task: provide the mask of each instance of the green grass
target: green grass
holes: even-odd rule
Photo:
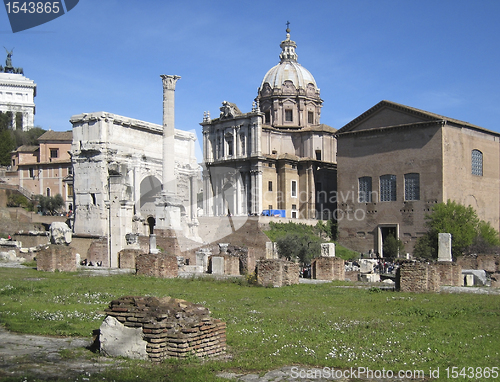
[[[500,295],[441,294],[413,294],[341,287],[337,284],[303,284],[280,288],[244,287],[238,283],[195,279],[158,279],[129,275],[93,277],[78,273],[45,273],[30,269],[12,269],[0,268],[0,322],[12,331],[38,334],[90,336],[93,330],[99,328],[104,317],[101,313],[112,299],[127,295],[171,296],[202,304],[209,308],[213,317],[226,321],[228,351],[232,356],[231,360],[202,362],[195,360],[182,361],[168,360],[157,366],[142,362],[127,362],[128,368],[114,369],[99,375],[90,377],[91,381],[131,381],[143,380],[166,381],[216,381],[216,371],[226,370],[240,372],[263,371],[288,365],[343,368],[363,366],[373,369],[419,369],[427,371],[431,368],[454,366],[492,367],[500,364],[498,341],[500,334]]]

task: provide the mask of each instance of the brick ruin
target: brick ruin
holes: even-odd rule
[[[279,287],[288,285],[299,284],[299,272],[300,268],[299,264],[280,259],[268,259],[264,260],[258,260],[256,269],[257,281],[258,285]]]
[[[313,259],[311,264],[312,276],[313,279],[322,280],[345,280],[345,262],[342,258],[332,257],[320,257]]]
[[[142,254],[136,257],[135,260],[136,274],[139,275],[151,276],[161,278],[174,278],[178,276],[178,263],[177,256],[158,253],[160,254]]]
[[[426,263],[412,262],[401,264],[396,274],[396,288],[403,292],[438,292],[441,285],[461,286],[463,282],[461,273],[463,268],[456,263],[446,262]]]
[[[167,297],[162,298],[150,297],[127,296],[111,302],[105,311],[107,315],[114,318],[126,327],[142,329],[142,336],[145,343],[147,358],[155,363],[167,358],[185,358],[193,355],[199,357],[212,357],[224,354],[226,350],[226,323],[210,317],[210,311],[201,305],[188,302],[184,300]],[[107,354],[107,350],[103,346],[101,338],[101,350]],[[106,335],[101,327],[101,336]]]
[[[39,251],[36,256],[37,264],[37,270],[42,271],[54,272],[55,271],[75,272],[77,269],[76,250],[70,246],[51,244]]]

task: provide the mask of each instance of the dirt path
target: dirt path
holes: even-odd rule
[[[5,377],[22,377],[27,376],[50,380],[57,378],[75,379],[79,376],[84,377],[99,372],[110,366],[115,365],[118,361],[98,356],[86,349],[91,344],[89,339],[81,338],[62,338],[11,333],[0,326],[0,381]]]

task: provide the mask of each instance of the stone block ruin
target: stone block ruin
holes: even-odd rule
[[[78,261],[77,256],[76,249],[70,246],[72,239],[72,233],[70,228],[65,223],[59,222],[53,222],[50,227],[49,232],[50,242],[51,244],[39,250],[36,257],[37,263],[37,270],[42,271],[47,271],[51,272],[58,271],[75,272],[77,269],[77,265]]]
[[[208,357],[223,355],[226,350],[226,323],[210,317],[210,311],[201,305],[188,302],[184,300],[167,297],[162,298],[150,297],[126,296],[111,302],[105,311],[107,316],[100,328],[100,349],[102,353],[111,356],[120,356],[139,359],[148,359],[154,362],[159,362],[166,358],[185,358],[189,356]]]
[[[455,263],[449,262],[421,263],[417,262],[402,263],[396,274],[396,288],[403,292],[438,292],[442,285],[455,286],[463,286],[462,274],[462,270],[461,266]]]
[[[257,261],[257,268],[256,272],[257,278],[257,283],[260,285],[278,287],[296,284],[299,284],[299,271],[300,269],[299,264],[279,259],[266,259]]]
[[[153,254],[141,254],[135,258],[136,274],[161,278],[174,278],[178,276],[178,261],[177,256],[165,254]]]
[[[313,259],[311,263],[312,277],[313,279],[322,280],[345,280],[345,262],[342,258],[330,257],[320,257]]]

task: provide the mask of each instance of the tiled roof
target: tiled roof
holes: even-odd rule
[[[39,146],[25,145],[23,145],[19,147],[13,152],[34,152],[38,150],[39,148]]]
[[[63,132],[59,131],[54,131],[50,130],[42,134],[38,139],[38,141],[72,141],[72,130]]]

